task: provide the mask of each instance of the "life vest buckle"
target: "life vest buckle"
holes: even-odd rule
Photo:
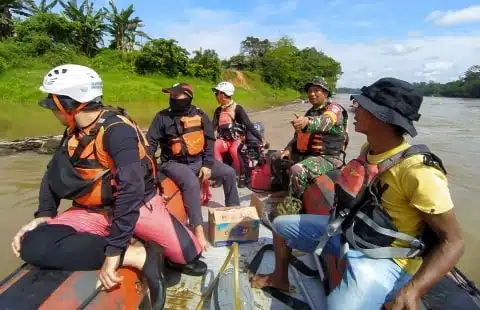
[[[344,210],[340,210],[339,213],[340,217],[345,217],[349,215],[350,211],[349,209],[342,209]]]
[[[423,243],[421,240],[417,239],[413,240],[410,243],[413,248],[417,248],[418,249],[421,251],[423,251],[425,247],[424,241]]]

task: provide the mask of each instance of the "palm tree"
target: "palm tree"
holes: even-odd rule
[[[26,6],[27,4],[27,9],[30,15],[35,15],[41,13],[47,13],[49,12],[58,4],[59,0],[53,0],[47,4],[47,0],[41,0],[39,5],[36,4],[35,1],[31,0],[25,0]]]
[[[25,16],[29,16],[28,10],[28,6],[25,0],[0,0],[0,38],[9,37],[13,35],[13,24],[12,13],[15,14]]]
[[[113,0],[109,0],[110,9],[104,8],[107,14],[106,18],[110,23],[107,27],[107,32],[113,37],[112,46],[120,50],[132,50],[136,42],[136,36],[139,36],[148,38],[148,35],[144,32],[137,29],[143,27],[142,20],[138,17],[132,17],[134,11],[132,3],[127,9],[123,9],[119,12]]]
[[[103,44],[103,35],[107,28],[104,22],[104,20],[106,13],[102,10],[95,11],[93,7],[93,2],[89,4],[88,0],[83,0],[79,7],[76,0],[69,0],[66,4],[64,1],[60,0],[60,4],[64,9],[63,14],[72,22],[76,23],[77,27],[76,40],[80,46],[81,51],[91,58],[98,49],[98,44]]]

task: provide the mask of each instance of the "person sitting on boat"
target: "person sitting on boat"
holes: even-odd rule
[[[223,162],[223,155],[228,152],[233,160],[234,166],[239,175],[238,187],[242,188],[246,186],[247,182],[246,177],[248,170],[246,153],[244,149],[245,139],[247,133],[251,133],[257,140],[264,141],[261,134],[252,123],[243,107],[235,102],[232,98],[234,94],[235,89],[233,84],[229,82],[220,82],[216,87],[212,89],[215,94],[217,102],[220,106],[215,110],[212,122],[214,130],[216,134],[216,139],[214,147],[214,156],[216,160]]]
[[[445,170],[440,159],[429,151],[425,145],[410,145],[403,136],[407,134],[413,137],[417,135],[413,122],[420,119],[419,111],[423,98],[408,82],[394,78],[384,78],[363,89],[361,94],[352,96],[355,106],[355,131],[366,135],[367,143],[363,146],[359,157],[351,161],[343,168],[335,186],[335,208],[331,216],[313,215],[290,215],[276,217],[273,222],[276,261],[274,274],[252,277],[252,287],[272,286],[284,290],[289,289],[288,270],[289,247],[318,254],[324,249],[334,255],[345,258],[347,266],[341,282],[327,297],[327,309],[378,309],[384,306],[388,309],[418,309],[420,298],[455,266],[464,251],[464,240],[454,212]]]
[[[207,243],[202,225],[203,221],[201,210],[200,191],[200,183],[210,179],[222,181],[225,198],[225,206],[230,207],[237,207],[241,204],[236,185],[236,175],[234,169],[221,162],[214,160],[213,151],[215,140],[211,121],[203,111],[192,104],[193,92],[191,85],[184,83],[178,83],[169,88],[165,88],[161,91],[169,94],[169,107],[157,113],[152,122],[146,135],[149,145],[150,153],[154,154],[160,145],[161,153],[159,170],[174,181],[181,189],[185,206],[189,217],[189,223],[193,228],[203,250],[207,250]]]
[[[135,123],[123,109],[104,106],[102,102],[103,92],[102,79],[95,71],[87,67],[68,64],[53,68],[45,77],[40,90],[48,95],[46,99],[40,101],[41,106],[51,110],[58,120],[67,127],[61,143],[48,165],[40,186],[38,210],[34,214],[35,219],[20,229],[13,239],[12,246],[14,253],[26,262],[43,268],[69,270],[90,270],[101,269],[99,278],[105,288],[110,289],[123,281],[116,272],[119,265],[130,266],[142,271],[148,282],[153,309],[162,309],[165,301],[166,288],[162,273],[163,254],[171,260],[179,264],[184,264],[197,260],[201,252],[201,246],[189,229],[179,222],[167,211],[157,188],[155,162],[148,156],[146,139]],[[61,199],[73,200],[73,206],[64,212],[57,215]],[[143,241],[146,245],[130,244],[133,235]]]
[[[310,182],[320,175],[343,166],[346,147],[348,142],[347,129],[348,114],[342,106],[328,100],[330,93],[325,78],[316,77],[304,85],[304,89],[312,106],[302,117],[298,116],[291,122],[295,131],[294,137],[283,151],[276,152],[270,157],[274,167],[278,167],[280,162],[285,159],[292,161],[295,164],[288,169],[289,183],[288,187],[289,195],[281,204],[286,209],[301,209],[301,198],[306,188]]]

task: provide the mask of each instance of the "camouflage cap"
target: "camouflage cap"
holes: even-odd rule
[[[315,76],[313,79],[305,84],[304,89],[305,92],[308,92],[309,87],[313,86],[317,86],[322,88],[328,92],[328,97],[332,96],[331,95],[331,93],[328,87],[328,85],[324,77]]]

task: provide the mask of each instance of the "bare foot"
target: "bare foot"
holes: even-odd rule
[[[250,278],[251,286],[254,288],[258,288],[260,289],[264,287],[273,287],[285,292],[289,292],[290,285],[288,279],[282,279],[278,278],[278,279],[272,274],[264,275],[260,274],[254,276]]]

